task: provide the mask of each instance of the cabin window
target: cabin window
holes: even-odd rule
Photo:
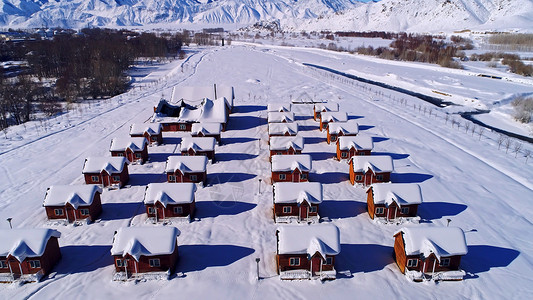
[[[175,182],[176,180],[176,176],[174,175],[169,175],[168,179],[170,183],[171,182]]]
[[[416,267],[418,264],[418,259],[408,259],[407,263],[407,267]]]
[[[307,174],[302,173],[301,175],[300,173],[300,180],[307,180]]]
[[[30,265],[30,268],[40,268],[41,266],[40,261],[38,260],[31,260],[29,261]]]
[[[401,213],[404,214],[408,214],[409,212],[409,207],[404,207],[402,208],[401,209]]]
[[[356,175],[355,178],[356,181],[361,181],[363,177],[362,175]]]
[[[331,257],[326,257],[326,261],[325,264],[328,265],[332,265],[333,263],[333,258]]]
[[[121,153],[116,153],[116,156],[119,157],[124,157],[124,153],[119,152]]]
[[[91,181],[94,182],[98,182],[99,180],[99,176],[91,176]]]
[[[384,214],[384,207],[376,207],[376,214],[380,215],[383,214]]]
[[[149,259],[149,263],[150,267],[160,267],[160,260],[158,259]]]
[[[186,125],[184,124],[179,124],[179,129],[182,130],[186,130]]]
[[[337,137],[335,135],[331,135],[330,139],[332,140],[330,141],[336,141]]]
[[[116,182],[120,182],[120,176],[112,176],[113,181]]]
[[[155,208],[153,207],[148,207],[148,214],[155,214]]]
[[[85,208],[83,208],[79,210],[81,215],[89,215],[89,209]]]
[[[3,260],[1,260],[0,263],[0,268],[8,268],[7,262]]]
[[[289,263],[290,266],[299,266],[300,264],[300,258],[290,258]]]
[[[197,180],[197,175],[190,175],[190,177],[189,177],[191,181],[196,182]]]
[[[150,139],[150,140],[154,142],[158,140],[157,139],[155,136],[151,136]]]
[[[284,206],[283,209],[283,213],[287,214],[292,212],[292,208],[289,206]]]
[[[286,180],[286,174],[279,174],[279,180]]]
[[[343,158],[347,158],[348,154],[347,152],[341,152],[341,157]]]
[[[54,209],[54,213],[56,216],[60,216],[64,215],[63,209]]]
[[[309,208],[309,212],[312,213],[317,213],[317,206],[310,206]]]
[[[183,151],[182,154],[182,156],[189,156],[189,154],[185,151]]]
[[[121,259],[117,259],[116,262],[116,266],[119,267],[124,267],[125,265],[124,261]]]
[[[450,265],[450,258],[442,258],[439,264],[439,266],[444,267],[446,267]]]
[[[176,207],[175,206],[173,210],[175,214],[182,214],[183,212],[183,208],[180,206]]]
[[[376,180],[379,181],[383,181],[383,175],[376,175]]]
[[[135,158],[139,159],[140,157],[141,159],[141,153],[135,153]]]

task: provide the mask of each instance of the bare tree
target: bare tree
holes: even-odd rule
[[[499,150],[501,146],[505,141],[506,137],[502,134],[499,134],[497,141],[498,146],[498,150]]]
[[[449,117],[449,116],[447,113],[445,116],[445,124],[447,124]]]
[[[478,132],[479,136],[479,140],[480,140],[485,130],[485,127],[480,127],[479,131]]]
[[[474,125],[473,124],[471,131],[472,136],[473,136],[476,130],[476,126]]]
[[[465,133],[467,133],[469,129],[471,124],[467,121],[465,121],[465,127],[464,125],[465,129]]]
[[[526,159],[526,164],[527,162],[529,157],[531,157],[531,150],[527,149],[524,150],[524,155]]]
[[[518,153],[519,153],[523,146],[523,144],[518,142],[516,142],[513,147],[513,152],[515,152],[515,158],[516,158]]]
[[[504,145],[506,149],[506,153],[508,153],[508,151],[512,144],[512,142],[510,138],[506,138],[505,143],[504,141]]]

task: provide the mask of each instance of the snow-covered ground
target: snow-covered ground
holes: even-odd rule
[[[69,112],[48,122],[47,131],[35,125],[10,129],[0,148],[0,220],[12,217],[14,227],[50,227],[61,231],[60,244],[63,256],[51,275],[38,284],[0,284],[0,294],[4,299],[97,298],[144,298],[167,297],[233,299],[315,299],[357,297],[361,298],[526,299],[533,293],[530,276],[533,270],[533,245],[531,238],[533,207],[533,158],[526,165],[524,157],[498,148],[495,134],[485,131],[481,138],[445,121],[444,110],[433,107],[431,116],[418,110],[418,105],[429,110],[430,105],[420,100],[383,89],[353,82],[302,66],[303,61],[348,72],[371,69],[380,78],[393,70],[416,87],[427,88],[430,82],[458,82],[438,89],[458,93],[464,89],[486,94],[490,102],[525,89],[522,83],[492,81],[463,73],[400,63],[378,63],[372,59],[318,50],[242,45],[228,47],[200,49],[185,60],[157,66],[136,78],[136,87],[126,94]],[[419,210],[422,222],[406,226],[446,226],[447,220],[466,231],[469,252],[460,263],[468,275],[462,282],[412,283],[402,275],[392,259],[393,234],[401,226],[378,224],[370,220],[365,210],[365,190],[348,184],[348,164],[334,160],[334,146],[326,143],[325,136],[311,116],[311,106],[295,105],[296,120],[306,144],[303,152],[313,156],[313,171],[309,180],[324,183],[324,198],[319,215],[328,218],[341,229],[341,249],[335,267],[339,272],[337,280],[329,282],[311,281],[283,282],[276,275],[275,259],[276,245],[267,143],[266,102],[290,101],[302,95],[337,102],[360,126],[361,131],[375,139],[375,152],[393,156],[396,170],[392,182],[412,182],[421,184],[424,201]],[[42,204],[46,189],[53,184],[82,184],[81,171],[84,157],[108,154],[110,138],[128,135],[130,123],[147,121],[161,96],[168,98],[174,85],[208,85],[214,83],[235,86],[236,106],[216,152],[217,162],[208,166],[208,185],[197,192],[197,221],[172,223],[181,230],[177,273],[170,280],[120,283],[112,281],[113,268],[110,250],[114,231],[121,226],[163,226],[147,223],[142,202],[145,184],[166,180],[163,171],[167,155],[174,154],[183,134],[164,134],[165,145],[150,148],[150,163],[130,166],[130,187],[102,193],[103,213],[96,223],[79,226],[53,225],[47,222]],[[255,258],[260,258],[260,281],[256,280]],[[485,105],[489,102],[479,100],[476,104]],[[0,227],[10,226],[4,220]]]

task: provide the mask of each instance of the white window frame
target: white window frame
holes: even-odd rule
[[[124,267],[125,265],[125,261],[122,259],[116,259],[116,266],[119,267]]]
[[[376,180],[379,181],[383,181],[384,176],[382,174],[378,174],[377,176],[376,174]]]
[[[196,182],[198,179],[197,175],[190,175],[189,178],[191,181]]]
[[[439,266],[442,267],[446,267],[450,266],[450,258],[441,258],[441,260],[439,262]]]
[[[149,263],[150,267],[159,267],[161,266],[160,261],[160,259],[156,258],[152,259],[149,259]]]
[[[283,206],[283,213],[286,214],[291,213],[292,211],[292,207],[290,206]]]
[[[33,269],[37,268],[41,268],[41,264],[39,260],[30,260],[29,262],[30,268],[34,268]]]
[[[333,257],[326,257],[326,262],[323,264],[328,265],[332,265],[333,263]]]
[[[278,177],[280,181],[281,180],[286,180],[286,174],[282,174],[284,173],[278,175],[280,176]]]
[[[57,216],[63,216],[64,214],[64,210],[62,209],[54,209],[54,214]]]
[[[140,159],[141,157],[141,153],[136,153],[134,154],[135,158]]]
[[[343,158],[347,158],[348,157],[348,153],[343,151],[341,153],[341,157]]]
[[[300,176],[300,180],[307,180],[308,178],[307,174],[303,173],[301,173]]]
[[[155,207],[148,207],[148,214],[156,214],[156,211]]]
[[[186,128],[186,124],[179,124],[179,130],[186,130],[187,126]]]
[[[318,207],[316,206],[310,206],[309,209],[309,213],[317,213],[318,209]]]
[[[401,209],[401,213],[404,214],[404,215],[409,213],[409,207],[402,207]]]
[[[363,179],[363,175],[355,175],[355,180],[357,181],[361,181]]]
[[[113,181],[116,182],[120,182],[121,180],[121,176],[117,175],[113,175],[112,178]]]
[[[298,257],[292,257],[290,258],[289,259],[289,265],[292,266],[300,266],[300,258]]]
[[[407,262],[407,267],[417,267],[418,265],[418,259],[408,259]]]
[[[4,260],[0,260],[0,268],[8,268],[7,261]]]
[[[176,206],[173,208],[173,212],[176,214],[183,214],[183,207],[181,206]]]
[[[100,177],[98,176],[93,176],[95,175],[91,176],[91,181],[94,182],[99,182],[100,181]]]
[[[87,208],[80,208],[79,210],[81,215],[88,216],[90,214],[90,210]]]
[[[173,175],[169,175],[168,179],[170,183],[171,182],[176,182],[177,178],[177,176]]]
[[[375,213],[378,214],[384,214],[385,210],[384,207],[376,207],[375,209]]]

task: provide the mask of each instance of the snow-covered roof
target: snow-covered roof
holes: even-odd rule
[[[170,172],[174,173],[176,170],[180,170],[182,174],[191,173],[198,173],[205,172],[208,160],[207,156],[168,156],[166,165],[165,172]]]
[[[173,253],[176,246],[177,238],[180,234],[179,230],[175,227],[167,226],[159,226],[157,227],[123,227],[118,229],[115,234],[111,251],[111,255],[120,255],[124,257],[129,254],[138,262],[141,256],[149,256],[164,255]]]
[[[268,126],[269,135],[286,135],[284,134],[288,133],[291,135],[296,135],[298,132],[298,127],[297,123],[269,123]]]
[[[338,228],[334,225],[330,223],[328,224],[302,225],[292,225],[280,226],[278,229],[279,232],[278,249],[279,254],[305,254],[312,256],[317,252],[324,257],[327,255],[336,255],[340,253],[340,233]]]
[[[0,229],[0,256],[2,257],[13,256],[20,262],[24,261],[27,257],[39,257],[43,255],[45,251],[47,243],[51,237],[59,238],[62,234],[58,231],[53,229],[37,228],[21,228],[17,229]]]
[[[198,151],[204,152],[205,151],[214,151],[216,141],[214,137],[184,137],[181,142],[180,147],[181,151],[187,151],[192,148],[195,152]]]
[[[406,205],[418,204],[422,203],[422,195],[421,190],[419,185],[414,183],[375,183],[370,186],[368,190],[372,190],[373,194],[373,200],[375,204],[385,204],[387,207],[394,202],[399,206]]]
[[[323,198],[323,193],[322,184],[317,182],[303,182],[299,183],[287,182],[279,182],[274,184],[274,203],[295,203],[300,204],[305,201],[311,204],[318,204],[322,202]]]
[[[82,173],[100,173],[105,170],[109,174],[117,173],[121,173],[124,169],[124,165],[130,162],[124,157],[88,157],[85,161]]]
[[[365,135],[358,135],[356,136],[342,136],[338,138],[338,142],[340,150],[349,150],[353,148],[356,150],[372,150],[373,148],[373,142],[372,137]]]
[[[202,133],[205,135],[216,135],[221,133],[222,129],[222,124],[220,123],[202,122],[204,123],[193,123],[191,129],[191,133],[196,134]]]
[[[291,110],[291,103],[268,103],[267,106],[267,111],[270,112],[290,112]]]
[[[405,242],[405,247],[406,255],[422,255],[427,258],[431,253],[435,254],[440,261],[440,257],[448,257],[458,255],[463,255],[467,254],[468,250],[464,233],[462,229],[457,227],[404,227],[394,234],[396,236],[399,232],[403,233],[403,238]]]
[[[176,204],[193,203],[194,197],[196,190],[196,185],[193,183],[149,183],[145,191],[144,202],[146,204],[153,204],[157,202],[161,203],[165,207],[169,204]]]
[[[299,136],[274,136],[270,138],[270,150],[286,150],[290,148],[291,147],[295,150],[303,150],[304,146],[304,141],[303,137]]]
[[[76,209],[80,206],[87,206],[92,204],[96,193],[102,193],[102,189],[95,185],[56,185],[51,187],[47,190],[43,204],[45,206],[63,206],[69,203]]]
[[[196,101],[205,98],[215,99],[216,98],[224,98],[227,103],[228,107],[233,107],[234,94],[234,90],[232,86],[220,85],[213,85],[211,86],[175,86],[172,91],[171,102],[177,103],[181,100],[192,101]]]
[[[312,159],[310,155],[306,154],[299,154],[295,155],[272,155],[272,171],[277,172],[287,172],[296,170],[297,168],[303,172],[309,172],[312,168]]]
[[[294,113],[290,112],[268,112],[268,123],[273,123],[290,122],[294,122]]]
[[[353,161],[353,169],[355,173],[361,172],[365,173],[369,170],[371,170],[375,173],[379,173],[390,172],[394,171],[393,161],[391,157],[386,155],[371,155],[369,156],[354,156],[350,159]]]
[[[134,152],[140,151],[144,150],[147,145],[148,145],[148,141],[143,137],[132,137],[126,136],[128,137],[113,138],[111,141],[110,147],[110,151],[125,151],[129,149]]]
[[[130,135],[142,135],[146,132],[151,135],[157,135],[161,133],[161,127],[162,127],[160,123],[135,123],[130,126]]]
[[[334,111],[332,112],[325,112],[321,113],[321,118],[322,122],[346,122],[348,121],[348,117],[346,112]]]
[[[341,132],[345,135],[355,135],[359,133],[359,127],[358,123],[354,120],[349,120],[345,122],[333,122],[329,124],[328,125],[328,131],[331,135],[333,133],[338,134]]]
[[[158,113],[156,112],[152,118],[152,122],[167,123],[197,123],[199,122],[226,123],[227,119],[227,108],[225,98],[218,98],[214,100],[208,98],[204,98],[193,103],[187,103],[186,105],[180,104],[179,116],[168,116],[162,113]]]
[[[315,111],[326,112],[335,112],[339,111],[339,104],[334,102],[327,102],[323,103],[319,103],[314,105],[314,109]]]

